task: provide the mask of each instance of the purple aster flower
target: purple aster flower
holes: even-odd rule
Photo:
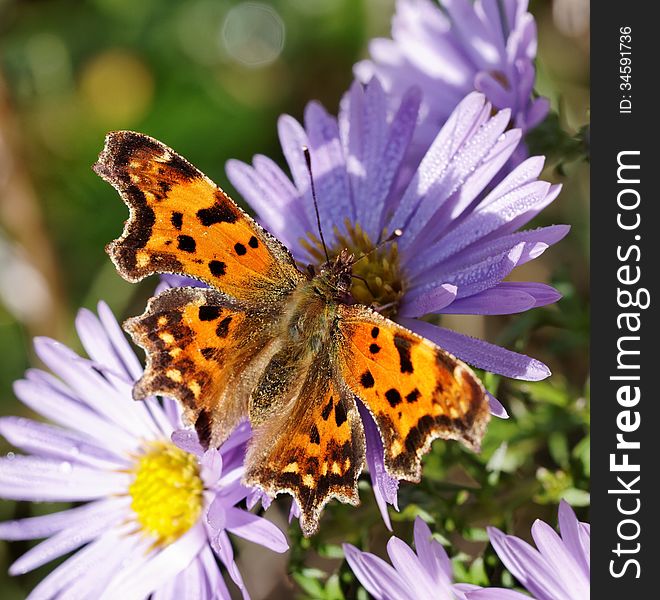
[[[588,523],[579,522],[574,512],[568,503],[561,501],[558,513],[560,535],[551,527],[543,521],[537,520],[532,527],[532,536],[536,545],[536,549],[517,537],[505,534],[496,528],[488,528],[489,537],[499,557],[506,567],[533,596],[537,600],[583,600],[590,597],[590,527]],[[470,591],[467,595],[467,600],[528,600],[528,596],[511,590],[495,588]]]
[[[414,539],[416,552],[394,535],[387,544],[387,549],[392,565],[371,553],[361,551],[350,544],[343,544],[344,554],[349,565],[360,582],[372,597],[378,600],[466,600],[465,592],[477,588],[468,584],[454,584],[451,563],[447,554],[441,544],[432,538],[432,533],[424,521],[417,517],[414,524]]]
[[[539,380],[549,376],[547,367],[535,359],[448,330],[418,319],[429,314],[512,314],[554,302],[561,296],[552,287],[539,283],[516,283],[504,281],[514,268],[536,258],[566,234],[569,226],[559,225],[524,231],[517,231],[555,199],[561,187],[537,179],[545,162],[542,157],[529,158],[507,175],[501,183],[486,194],[482,193],[514,150],[520,138],[520,130],[505,131],[510,116],[507,108],[494,115],[483,94],[471,93],[456,108],[429,149],[406,189],[399,193],[393,192],[393,183],[402,166],[402,158],[415,128],[419,97],[413,90],[405,97],[393,118],[387,119],[387,97],[376,78],[364,88],[356,82],[342,101],[338,120],[332,117],[315,101],[307,105],[304,127],[287,115],[279,121],[280,142],[293,176],[293,182],[267,157],[256,155],[251,166],[235,160],[227,162],[227,176],[256,212],[262,224],[291,250],[300,263],[321,264],[325,259],[317,235],[309,177],[302,148],[309,147],[321,221],[331,256],[346,247],[358,257],[372,251],[354,266],[353,298],[404,324],[476,367],[516,379]],[[404,234],[394,242],[373,251],[375,244],[398,227]]]
[[[75,324],[89,359],[82,358],[66,347],[50,339],[38,338],[35,342],[37,354],[56,376],[34,369],[14,385],[16,394],[24,404],[55,424],[48,424],[18,417],[0,418],[0,434],[26,454],[10,453],[0,460],[0,496],[16,500],[83,503],[76,507],[51,514],[0,523],[0,539],[23,540],[46,538],[10,565],[11,575],[22,574],[73,551],[78,551],[52,571],[31,593],[29,599],[68,598],[152,598],[156,600],[188,597],[231,598],[216,561],[216,555],[247,599],[248,595],[235,562],[228,532],[282,553],[287,549],[286,537],[273,523],[235,506],[251,493],[240,484],[247,439],[252,435],[247,422],[238,427],[220,449],[203,452],[193,431],[182,429],[179,408],[173,400],[151,398],[143,402],[132,401],[132,386],[143,370],[107,305],[100,303],[99,316],[82,309]]]
[[[509,173],[489,193],[484,191],[520,142],[520,130],[506,130],[511,115],[508,108],[493,115],[491,104],[479,92],[468,95],[450,116],[406,186],[400,192],[396,182],[405,168],[404,157],[416,127],[420,95],[413,89],[403,99],[394,116],[388,117],[388,98],[376,78],[367,87],[355,82],[343,100],[338,119],[330,116],[318,103],[310,102],[305,112],[305,128],[290,116],[282,116],[278,124],[281,144],[293,177],[293,183],[271,159],[257,154],[251,166],[235,160],[227,162],[227,176],[256,212],[262,224],[291,250],[298,262],[319,265],[326,259],[317,236],[316,221],[303,147],[309,148],[321,222],[331,257],[345,248],[364,258],[354,264],[353,298],[396,320],[474,366],[509,377],[539,381],[551,373],[540,361],[419,319],[425,315],[446,313],[488,315],[517,313],[558,301],[560,294],[545,283],[504,281],[514,268],[537,257],[566,234],[569,228],[563,224],[526,231],[517,231],[556,198],[561,187],[537,180],[544,163],[543,157],[529,158]],[[368,463],[377,499],[388,525],[384,502],[395,503],[397,482],[384,470],[382,446],[373,421],[364,415]],[[397,228],[404,230],[401,238],[374,251],[374,246]],[[506,412],[496,399],[490,396],[493,414],[506,417]]]
[[[547,115],[549,104],[546,98],[532,98],[535,75],[534,63],[537,47],[536,24],[527,8],[528,0],[442,0],[441,6],[430,0],[398,0],[392,24],[392,39],[373,39],[370,44],[371,60],[362,61],[355,66],[356,76],[365,83],[378,74],[386,89],[399,99],[410,86],[419,86],[423,93],[423,103],[420,115],[423,125],[415,134],[416,144],[423,149],[427,148],[452,111],[466,94],[474,90],[483,92],[496,109],[510,108],[513,125],[527,132]]]

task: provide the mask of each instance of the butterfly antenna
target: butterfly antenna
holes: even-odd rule
[[[381,241],[370,250],[358,258],[353,262],[353,265],[367,257],[379,249],[386,244],[391,242],[403,235],[403,230],[397,228],[393,231],[391,235],[386,238],[386,239]]]
[[[308,147],[303,146],[303,151],[305,158],[306,164],[310,179],[312,196],[316,217],[318,231],[326,259],[329,264],[330,260],[321,225],[320,217],[313,176],[311,166],[311,156]]]
[[[361,276],[355,274],[351,274],[351,277],[358,280],[362,281],[370,294],[374,297],[377,295],[374,292],[371,288],[367,279]]]

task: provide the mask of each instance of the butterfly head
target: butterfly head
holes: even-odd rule
[[[322,289],[328,293],[333,299],[345,302],[349,302],[351,298],[351,289],[353,277],[353,265],[355,262],[355,256],[347,249],[342,249],[339,254],[322,264],[317,277],[321,284]]]

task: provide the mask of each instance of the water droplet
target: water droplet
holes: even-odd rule
[[[71,473],[72,469],[72,466],[70,462],[62,462],[59,467],[59,469],[63,474],[67,474]]]
[[[14,460],[16,455],[15,454],[14,452],[9,452],[6,454],[6,458],[9,460]]]

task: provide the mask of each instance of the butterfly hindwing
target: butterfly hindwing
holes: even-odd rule
[[[320,513],[327,502],[332,498],[355,505],[359,503],[357,481],[364,463],[364,433],[353,395],[340,383],[330,376],[329,364],[325,367],[311,366],[297,396],[285,410],[271,415],[255,428],[254,437],[246,459],[246,484],[261,487],[270,497],[284,491],[290,493],[295,499],[301,511],[301,528],[307,537],[317,530]]]
[[[421,472],[421,458],[435,438],[456,439],[473,449],[478,450],[489,416],[488,404],[484,388],[469,367],[445,351],[428,341],[365,307],[357,305],[349,306],[341,305],[339,323],[340,339],[338,347],[339,369],[350,389],[362,400],[373,416],[382,436],[385,453],[385,464],[390,475],[417,482]]]
[[[301,277],[288,251],[276,240],[262,229],[217,186],[197,169],[161,142],[142,134],[126,131],[109,133],[94,170],[116,188],[130,209],[130,215],[121,238],[109,244],[107,248],[121,275],[130,281],[137,281],[153,273],[175,273],[198,278],[238,300],[264,300],[290,292]]]
[[[247,412],[247,400],[250,389],[248,383],[251,370],[259,368],[259,357],[267,351],[270,335],[267,326],[257,315],[252,315],[234,307],[226,297],[214,290],[203,288],[177,288],[167,290],[151,299],[144,314],[128,320],[124,325],[136,343],[147,351],[147,365],[144,374],[133,389],[136,399],[159,393],[177,398],[184,408],[187,420],[196,427],[200,440],[204,446],[221,443]]]

